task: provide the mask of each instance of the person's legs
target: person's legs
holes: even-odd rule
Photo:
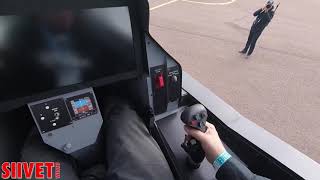
[[[252,29],[251,28],[250,33],[248,37],[248,41],[247,39],[246,45],[244,49],[239,52],[244,54],[247,53],[248,50],[250,46],[252,39],[254,33]]]
[[[21,161],[26,162],[59,162],[61,170],[60,173],[61,178],[59,179],[74,180],[79,180],[79,179],[75,170],[75,165],[71,157],[53,148],[48,146],[49,145],[44,144],[36,128],[34,128],[31,132],[26,141],[21,153]]]
[[[252,54],[255,48],[256,43],[261,34],[261,32],[257,32],[253,34],[252,41],[250,45],[250,48],[247,54],[249,56]]]
[[[129,105],[121,100],[117,100],[113,105],[110,105],[107,111],[109,112],[104,115],[104,119],[106,124],[106,133],[107,165],[108,169],[107,174],[107,179],[114,180],[135,180],[139,179],[158,180],[172,180],[174,179],[173,175],[165,158],[157,143],[149,133],[146,127],[135,111],[131,109]]]

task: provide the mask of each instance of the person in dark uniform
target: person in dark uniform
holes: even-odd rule
[[[238,52],[242,54],[247,54],[247,56],[250,56],[253,52],[257,41],[260,36],[267,25],[269,24],[273,17],[275,12],[273,9],[274,9],[274,1],[272,0],[268,0],[266,6],[256,11],[253,15],[257,17],[256,18],[252,25],[248,39],[245,48],[242,50]]]

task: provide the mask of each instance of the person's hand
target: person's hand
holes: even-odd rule
[[[262,13],[267,11],[267,7],[265,5],[262,9],[261,13]]]
[[[196,129],[186,126],[184,126],[184,128],[187,134],[193,137],[199,141],[200,141],[202,147],[205,152],[206,156],[206,159],[210,162],[208,163],[213,163],[213,162],[217,157],[218,156],[225,151],[225,149],[215,128],[214,125],[211,124],[207,122],[206,121],[207,131],[204,133]]]

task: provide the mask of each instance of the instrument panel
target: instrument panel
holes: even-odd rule
[[[45,143],[65,153],[69,154],[95,143],[103,121],[94,93],[91,87],[86,89],[66,94],[35,102],[28,104],[30,110],[42,138]]]

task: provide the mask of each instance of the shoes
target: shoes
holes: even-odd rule
[[[244,54],[246,54],[246,50],[243,50],[239,51],[239,53]]]
[[[246,54],[245,57],[245,59],[249,59],[250,58],[250,54]]]

